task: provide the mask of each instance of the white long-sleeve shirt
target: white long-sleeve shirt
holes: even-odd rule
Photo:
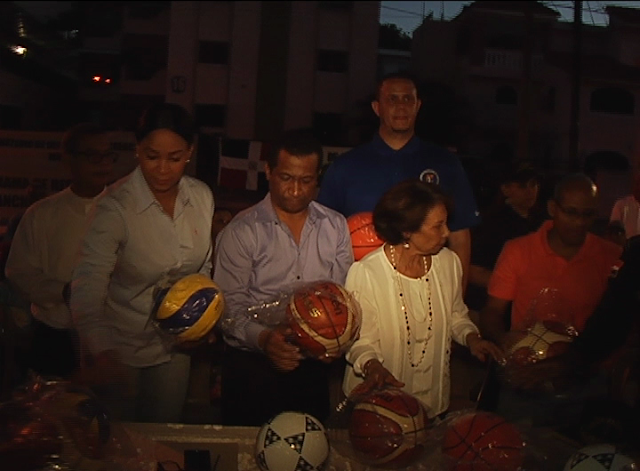
[[[75,325],[85,346],[94,354],[107,350],[116,350],[124,364],[135,367],[153,366],[170,360],[171,354],[150,322],[154,291],[157,284],[167,280],[175,281],[189,274],[200,273],[210,276],[212,247],[211,232],[214,204],[212,191],[201,181],[184,175],[180,181],[173,217],[169,216],[154,197],[138,167],[131,174],[108,188],[107,193],[96,205],[95,216],[83,241],[79,262],[73,273],[71,289],[71,308]]]
[[[479,330],[468,317],[468,310],[463,301],[461,288],[462,268],[458,255],[445,247],[436,255],[432,256],[432,263],[428,273],[433,316],[432,333],[426,345],[426,352],[423,359],[416,367],[412,366],[407,350],[407,330],[393,267],[386,256],[382,246],[351,266],[345,286],[360,303],[362,310],[362,320],[360,336],[346,355],[347,363],[343,385],[344,394],[349,395],[353,388],[362,382],[363,367],[370,359],[378,359],[399,380],[405,383],[403,390],[414,395],[429,408],[428,413],[432,417],[443,412],[448,408],[450,400],[450,365],[451,339],[466,346],[466,335]],[[411,359],[414,364],[418,363],[428,334],[428,291],[425,276],[415,279],[399,274],[411,332]]]
[[[626,238],[629,238],[634,236],[640,234],[640,204],[633,195],[631,195],[617,200],[613,206],[610,218],[610,222],[619,221],[624,225]]]
[[[72,327],[71,316],[62,296],[64,285],[70,281],[81,241],[91,217],[91,211],[100,195],[94,198],[82,198],[73,193],[69,187],[30,206],[21,219],[13,239],[5,270],[8,279],[31,304],[31,312],[35,318],[54,328],[64,329]]]

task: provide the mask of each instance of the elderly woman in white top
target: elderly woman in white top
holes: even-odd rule
[[[347,363],[343,386],[345,395],[366,392],[385,385],[399,387],[417,397],[428,407],[430,416],[438,415],[448,410],[450,391],[450,367],[451,339],[468,347],[473,355],[483,361],[490,355],[499,359],[502,355],[500,349],[492,343],[482,339],[475,324],[469,319],[462,295],[462,267],[458,256],[445,246],[449,232],[447,225],[447,199],[437,186],[417,180],[400,183],[385,193],[376,206],[373,215],[375,230],[386,243],[350,267],[345,285],[360,302],[363,312],[360,336],[346,355]]]
[[[129,175],[108,188],[107,193],[97,204],[95,216],[84,239],[79,262],[74,270],[71,287],[71,311],[84,348],[89,352],[95,368],[85,370],[95,372],[110,389],[101,392],[106,404],[118,419],[145,422],[179,422],[187,391],[190,363],[189,355],[168,347],[149,322],[152,309],[154,289],[159,282],[177,280],[187,275],[201,273],[211,277],[211,229],[214,205],[212,192],[206,184],[183,174],[193,152],[195,128],[191,118],[184,108],[174,104],[160,104],[150,108],[143,116],[136,134],[138,167]],[[128,387],[122,390],[110,383],[116,379],[127,379]]]

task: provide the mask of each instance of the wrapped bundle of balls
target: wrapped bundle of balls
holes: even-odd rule
[[[350,293],[338,284],[328,281],[322,281],[306,284],[295,290],[289,298],[285,311],[285,325],[291,329],[293,333],[291,341],[297,345],[306,356],[313,358],[325,360],[332,360],[338,358],[348,350],[358,337],[361,325],[362,315],[360,305]]]
[[[372,212],[362,212],[351,215],[346,219],[349,227],[352,246],[355,260],[357,261],[361,259],[370,252],[383,245],[383,240],[380,239],[373,224]]]
[[[173,283],[164,284],[156,288],[154,295],[154,302],[151,319],[154,325],[166,340],[180,344],[186,342],[196,342],[207,336],[220,318],[224,310],[225,304],[223,293],[215,282],[203,274],[190,274]]]
[[[257,436],[255,446],[255,459],[260,471],[297,471],[301,470],[316,471],[321,471],[325,466],[329,457],[330,447],[328,438],[325,428],[319,420],[311,415],[305,413],[293,411],[285,411],[272,418],[262,426]]]
[[[458,414],[453,416],[445,425],[442,442],[443,468],[450,471],[520,471],[525,461],[525,448],[526,444],[520,431],[517,427],[500,416],[489,412],[481,411],[462,411]]]
[[[348,425],[349,442],[355,459],[362,463],[376,468],[389,469],[405,468],[418,460],[429,448],[432,424],[425,406],[412,395],[395,388],[387,388],[374,391],[359,398],[351,412]]]
[[[627,453],[614,445],[605,443],[599,443],[586,446],[573,453],[566,463],[563,471],[637,471],[640,467],[640,461],[634,459]]]

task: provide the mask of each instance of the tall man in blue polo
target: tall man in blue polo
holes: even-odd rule
[[[223,425],[259,426],[274,415],[287,410],[303,411],[325,421],[329,414],[329,365],[315,359],[305,359],[297,347],[287,341],[288,332],[267,327],[249,315],[249,308],[274,301],[300,283],[327,280],[343,285],[353,258],[347,220],[339,213],[315,202],[322,151],[321,144],[308,133],[290,130],[273,146],[267,161],[266,174],[269,184],[269,193],[262,201],[238,214],[218,235],[215,252],[214,279],[224,293],[228,309],[221,325],[226,346],[222,359],[221,408]]]
[[[414,80],[405,74],[393,74],[382,79],[377,86],[375,99],[372,103],[372,108],[380,120],[379,131],[371,142],[357,147],[338,157],[329,167],[323,178],[317,201],[336,210],[347,217],[358,212],[371,211],[384,192],[400,181],[419,178],[423,181],[439,184],[453,200],[454,208],[448,222],[451,233],[448,243],[450,248],[459,256],[463,267],[463,286],[466,286],[470,262],[471,238],[469,229],[480,221],[473,193],[465,172],[458,158],[444,149],[426,142],[415,135],[415,121],[421,105]]]

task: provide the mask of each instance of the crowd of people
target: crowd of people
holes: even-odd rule
[[[568,353],[543,365],[531,365],[514,377],[491,408],[515,420],[516,412],[533,414],[530,392],[561,377],[567,377],[609,356],[630,338],[639,313],[637,235],[640,231],[640,176],[636,176],[633,194],[615,203],[605,238],[591,233],[597,216],[598,190],[586,174],[569,174],[559,180],[544,212],[538,202],[542,176],[535,168],[521,164],[505,167],[495,205],[480,212],[465,170],[457,156],[416,136],[415,121],[421,105],[414,80],[400,73],[380,80],[372,106],[380,122],[374,139],[343,154],[331,164],[318,185],[323,153],[320,143],[309,130],[288,130],[271,146],[265,169],[270,190],[262,201],[234,215],[227,208],[214,208],[214,195],[208,186],[184,172],[194,150],[195,126],[188,112],[176,104],[155,105],[145,112],[136,131],[136,169],[122,180],[109,184],[115,158],[103,128],[85,123],[67,131],[61,147],[72,176],[71,186],[30,206],[17,227],[6,263],[6,284],[30,307],[32,338],[25,366],[38,374],[80,382],[92,387],[118,419],[145,422],[181,422],[189,381],[191,353],[203,344],[168,345],[149,322],[155,286],[198,272],[212,278],[225,294],[225,315],[206,341],[221,343],[221,422],[226,425],[260,425],[280,411],[296,409],[325,420],[332,414],[330,378],[336,362],[343,362],[342,395],[350,398],[384,386],[401,388],[420,399],[434,418],[450,411],[452,341],[467,349],[480,365],[494,362],[493,374],[506,359],[512,331],[522,331],[545,313],[534,307],[554,303],[554,316],[580,334]],[[248,315],[250,310],[301,284],[325,279],[346,287],[363,308],[360,335],[343,357],[320,360],[305,357],[288,330]],[[346,217],[364,211],[372,212],[375,229],[384,244],[355,263]]]

